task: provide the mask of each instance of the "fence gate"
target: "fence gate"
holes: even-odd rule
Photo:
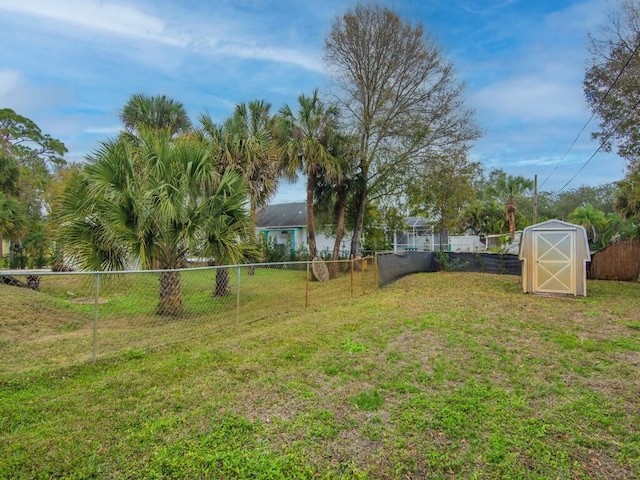
[[[533,280],[535,291],[547,293],[575,293],[576,289],[574,270],[574,259],[575,231],[550,231],[538,230],[533,232],[534,257],[536,262],[533,274]]]

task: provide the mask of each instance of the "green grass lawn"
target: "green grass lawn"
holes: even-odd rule
[[[68,287],[37,293],[0,286],[4,323],[0,348],[0,478],[327,478],[640,478],[640,283],[589,281],[587,298],[548,297],[521,294],[517,277],[462,273],[432,273],[405,277],[391,286],[354,299],[331,303],[329,283],[320,287],[326,299],[307,308],[286,308],[279,291],[285,289],[283,280],[264,299],[281,305],[271,311],[247,300],[241,318],[211,321],[196,311],[187,322],[171,321],[194,332],[177,341],[141,344],[132,348],[106,350],[95,365],[79,358],[67,364],[46,359],[75,348],[73,333],[85,331],[88,313],[62,299]],[[139,302],[130,302],[141,322],[150,317]],[[164,324],[157,319],[145,328],[163,335]],[[48,352],[46,357],[36,350],[39,341]],[[109,319],[115,332],[118,314]],[[29,366],[29,349],[36,360]]]
[[[347,302],[376,288],[376,276],[372,269],[352,275],[345,271],[329,282],[308,281],[306,265],[287,264],[257,268],[251,276],[246,267],[229,269],[230,294],[223,297],[213,296],[216,274],[216,269],[197,269],[181,271],[180,279],[184,312],[179,318],[156,315],[159,291],[158,273],[128,272],[124,274],[101,274],[98,284],[98,305],[95,309],[95,275],[42,275],[38,292],[0,285],[0,304],[4,309],[0,326],[0,358],[10,358],[11,362],[0,362],[0,374],[22,372],[47,368],[65,368],[92,360],[95,352],[96,358],[109,358],[125,350],[144,350],[227,334],[239,323],[250,323],[269,318],[272,322],[305,310],[305,305],[314,308]]]

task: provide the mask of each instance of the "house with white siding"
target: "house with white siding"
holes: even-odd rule
[[[413,251],[438,251],[469,252],[485,251],[485,246],[480,240],[480,236],[468,235],[461,235],[455,236],[451,235],[443,231],[442,238],[440,233],[435,231],[430,222],[426,218],[417,216],[409,216],[404,219],[404,225],[402,229],[394,232],[393,245],[394,252]]]

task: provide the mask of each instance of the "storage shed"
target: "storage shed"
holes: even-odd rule
[[[524,293],[539,293],[570,294],[578,296],[587,296],[586,279],[587,263],[590,259],[587,233],[584,227],[559,220],[549,220],[544,222],[527,227],[523,230],[519,253],[519,258],[522,262],[522,285]]]

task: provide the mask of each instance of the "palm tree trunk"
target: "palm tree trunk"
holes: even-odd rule
[[[339,266],[338,262],[341,244],[344,233],[346,210],[346,196],[347,192],[345,186],[341,185],[338,188],[337,212],[336,227],[336,236],[333,251],[332,259],[333,261],[329,267],[330,278],[336,278]]]
[[[226,268],[220,268],[216,270],[216,279],[214,296],[218,297],[227,296],[230,292],[229,270]]]
[[[26,287],[35,290],[39,290],[40,276],[34,275],[27,275],[26,278],[27,282]]]
[[[317,247],[315,233],[314,207],[313,202],[313,195],[315,187],[315,169],[308,173],[307,186],[306,199],[307,217],[308,239],[309,249],[311,260],[317,256]]]
[[[255,230],[257,221],[257,207],[256,203],[252,197],[250,200],[250,243],[257,243],[257,239],[255,234]],[[248,276],[255,276],[255,266],[248,266]]]
[[[507,205],[507,216],[509,227],[509,233],[511,241],[513,241],[515,237],[516,223],[515,219],[516,207],[514,202],[509,201]]]
[[[167,271],[160,273],[160,282],[159,303],[157,309],[157,314],[167,316],[180,316],[183,312],[181,289],[180,282],[180,271]]]

